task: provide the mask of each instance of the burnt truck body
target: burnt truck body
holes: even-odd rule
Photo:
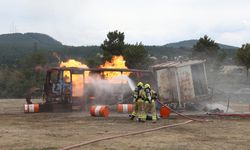
[[[47,70],[46,80],[44,85],[43,96],[44,102],[40,105],[41,111],[51,111],[70,110],[82,110],[86,109],[97,100],[99,104],[114,104],[118,103],[118,100],[124,100],[128,95],[131,96],[131,90],[128,90],[129,87],[128,82],[123,82],[122,80],[118,82],[114,81],[110,87],[104,87],[107,85],[104,81],[98,82],[97,79],[104,79],[104,72],[118,72],[122,74],[124,72],[129,72],[134,74],[137,78],[141,78],[145,74],[151,74],[151,72],[147,70],[125,69],[119,69],[97,68],[79,68],[71,67],[59,68],[55,67]],[[88,76],[94,77],[89,80]],[[130,91],[130,93],[126,93],[123,91]],[[107,91],[113,91],[115,92],[104,92]],[[96,86],[97,84],[101,84],[100,86]]]
[[[155,65],[151,68],[153,71],[156,81],[159,98],[163,103],[169,104],[173,108],[182,108],[186,106],[186,104],[195,103],[211,99],[208,88],[206,72],[205,65],[205,61],[197,60],[192,60],[188,61],[173,61]]]
[[[43,95],[43,101],[40,105],[40,111],[58,111],[87,110],[90,105],[95,104],[114,105],[118,103],[131,103],[132,89],[129,87],[128,82],[124,82],[119,79],[118,82],[109,82],[108,84],[104,83],[105,79],[99,82],[99,79],[104,79],[104,72],[118,72],[121,74],[125,72],[130,72],[129,78],[136,82],[141,81],[145,83],[150,83],[152,88],[158,92],[159,98],[163,103],[168,104],[173,108],[182,108],[186,106],[186,104],[209,100],[210,98],[207,81],[205,65],[204,61],[196,60],[182,62],[176,61],[168,62],[152,66],[150,70],[125,69],[93,68],[84,68],[66,67],[62,68],[56,67],[48,69],[44,86]],[[113,86],[105,86],[109,84]],[[94,77],[90,79],[89,76]]]

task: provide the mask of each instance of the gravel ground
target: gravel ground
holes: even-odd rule
[[[153,124],[149,121],[145,123],[139,123],[128,120],[127,115],[120,115],[111,112],[110,116],[107,118],[102,118],[92,117],[86,112],[60,113],[47,113],[25,114],[23,112],[23,105],[26,101],[22,99],[2,99],[0,102],[0,149],[6,150],[10,149],[27,150],[52,150],[71,145],[98,138],[143,130],[186,121],[186,119],[172,117],[169,119],[161,119],[155,124]],[[220,150],[243,149],[247,150],[250,146],[250,119],[228,118],[209,118],[213,122],[205,123],[192,122],[192,123],[176,127],[164,129],[148,133],[103,141],[84,146],[76,149],[120,149],[155,149],[186,150],[207,150],[216,149]]]

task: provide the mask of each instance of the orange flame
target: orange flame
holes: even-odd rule
[[[113,56],[111,60],[111,62],[107,61],[102,65],[101,64],[100,68],[107,68],[116,69],[114,68],[119,69],[127,69],[126,64],[125,66],[126,61],[124,60],[123,56],[119,55],[121,56]],[[131,73],[129,72],[125,72],[121,73],[120,71],[114,72],[116,71],[104,71],[103,74],[105,79],[111,79],[118,76],[125,75],[127,76]]]
[[[84,77],[82,74],[76,74],[72,75],[72,96],[77,96],[75,97],[83,96],[84,86],[84,78],[88,77],[89,75],[89,71],[85,71],[84,73]],[[70,59],[66,62],[62,62],[60,63],[60,67],[69,67],[84,68],[88,68],[88,66],[84,64],[83,64],[80,62],[73,59]],[[70,72],[68,71],[64,71],[63,75],[64,77],[65,82],[70,82]]]
[[[87,83],[89,83],[89,71],[85,71],[84,74],[84,76],[80,74],[76,74],[72,75],[72,95],[75,96],[83,96],[84,86],[84,82]],[[127,69],[126,65],[125,64],[126,61],[124,60],[123,56],[113,56],[111,60],[111,62],[107,61],[102,65],[100,65],[100,68],[123,69]],[[125,79],[115,79],[113,78],[119,76],[124,75],[129,76],[130,72],[125,72],[121,73],[120,71],[104,71],[102,75],[103,75],[105,79],[106,79],[112,83],[125,83],[128,81],[122,81]],[[60,63],[60,67],[65,67],[88,68],[88,66],[80,62],[73,59],[70,59],[66,62],[62,62]],[[70,72],[68,71],[64,71],[63,75],[65,83],[66,82],[70,82]]]
[[[80,62],[73,59],[69,59],[68,61],[64,62],[63,61],[60,63],[60,67],[63,68],[64,67],[69,68],[69,67],[84,68],[88,68],[88,66],[84,64],[83,64]],[[88,77],[89,75],[89,71],[85,71],[85,77]],[[64,75],[65,77],[67,75],[69,78],[70,74],[69,72],[65,72]]]
[[[71,67],[84,68],[88,68],[88,66],[84,64],[83,64],[80,62],[73,59],[70,59],[66,62],[62,62],[60,63],[60,67]]]

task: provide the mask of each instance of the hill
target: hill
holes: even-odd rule
[[[19,33],[13,34],[6,34],[0,35],[0,97],[9,98],[18,97],[22,97],[30,88],[34,87],[38,87],[42,88],[45,79],[46,69],[48,67],[54,66],[58,66],[59,60],[64,61],[70,58],[72,58],[82,62],[86,64],[90,67],[95,67],[102,63],[101,62],[100,55],[97,54],[102,52],[99,46],[71,46],[63,45],[62,43],[47,35],[38,33],[27,33],[23,34]],[[196,41],[183,41],[175,43],[171,43],[164,46],[144,46],[151,56],[158,57],[155,59],[162,60],[158,58],[167,58],[165,56],[171,59],[177,56],[190,56],[192,53],[192,46]],[[233,57],[236,49],[233,49],[231,56]],[[229,51],[227,48],[227,54]]]
[[[45,34],[37,33],[23,33],[25,34],[19,33],[15,33],[11,34],[6,34],[0,35],[0,46],[3,47],[10,49],[12,48],[25,49],[35,49],[33,48],[40,49],[47,49],[58,48],[62,47],[62,43]]]
[[[12,34],[4,34],[0,35],[0,60],[1,66],[6,66],[4,65],[10,66],[18,64],[27,56],[31,54],[32,52],[41,53],[45,56],[46,56],[49,61],[50,62],[55,60],[52,54],[53,52],[57,52],[61,58],[62,60],[70,58],[77,58],[82,59],[91,57],[96,55],[100,50],[99,46],[81,46],[77,47],[64,45],[60,42],[49,36],[45,34],[37,33],[14,33]]]
[[[64,45],[60,42],[49,36],[45,34],[37,33],[15,33],[13,34],[6,34],[0,35],[0,61],[1,65],[6,65],[19,64],[22,59],[26,56],[33,52],[37,52],[42,53],[48,58],[49,62],[54,61],[55,58],[52,55],[53,52],[57,52],[63,61],[64,60],[70,58],[74,58],[83,60],[90,59],[95,59],[97,54],[102,52],[99,46],[70,46]],[[151,56],[155,56],[159,58],[163,56],[173,57],[178,56],[190,56],[192,52],[192,47],[198,40],[192,39],[194,40],[187,40],[174,43],[170,43],[162,46],[144,46]],[[228,56],[234,56],[237,48],[232,46],[222,44],[218,43],[220,47],[225,50]]]
[[[191,40],[187,40],[171,43],[167,43],[169,44],[164,45],[165,47],[180,48],[192,48],[198,41],[197,39],[193,39]],[[219,43],[217,43],[221,49],[237,49],[238,47],[227,45]]]

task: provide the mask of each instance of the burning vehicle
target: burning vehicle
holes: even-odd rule
[[[44,102],[40,106],[41,111],[76,110],[83,110],[88,109],[90,105],[95,104],[105,104],[112,105],[116,104],[120,102],[128,102],[131,96],[131,92],[134,88],[133,83],[129,77],[129,75],[134,75],[135,77],[140,79],[142,77],[146,74],[148,75],[152,73],[147,70],[143,70],[129,69],[125,66],[125,62],[122,56],[114,56],[110,62],[106,62],[98,68],[89,68],[85,65],[72,59],[66,62],[61,62],[60,67],[51,68],[47,70],[46,80],[44,86]]]
[[[71,59],[66,62],[61,62],[60,67],[56,67],[48,69],[44,86],[43,95],[43,103],[39,103],[39,111],[58,111],[87,110],[92,105],[98,104],[99,105],[116,105],[119,103],[132,103],[132,94],[131,94],[135,87],[134,82],[140,81],[151,84],[158,94],[159,100],[168,105],[174,109],[191,107],[190,105],[209,100],[211,97],[209,93],[207,81],[205,65],[204,61],[197,60],[183,61],[173,61],[155,65],[150,68],[150,70],[146,70],[128,69],[125,65],[125,61],[122,56],[113,56],[111,62],[106,61],[105,64],[99,66],[99,68],[91,68],[75,60]]]

